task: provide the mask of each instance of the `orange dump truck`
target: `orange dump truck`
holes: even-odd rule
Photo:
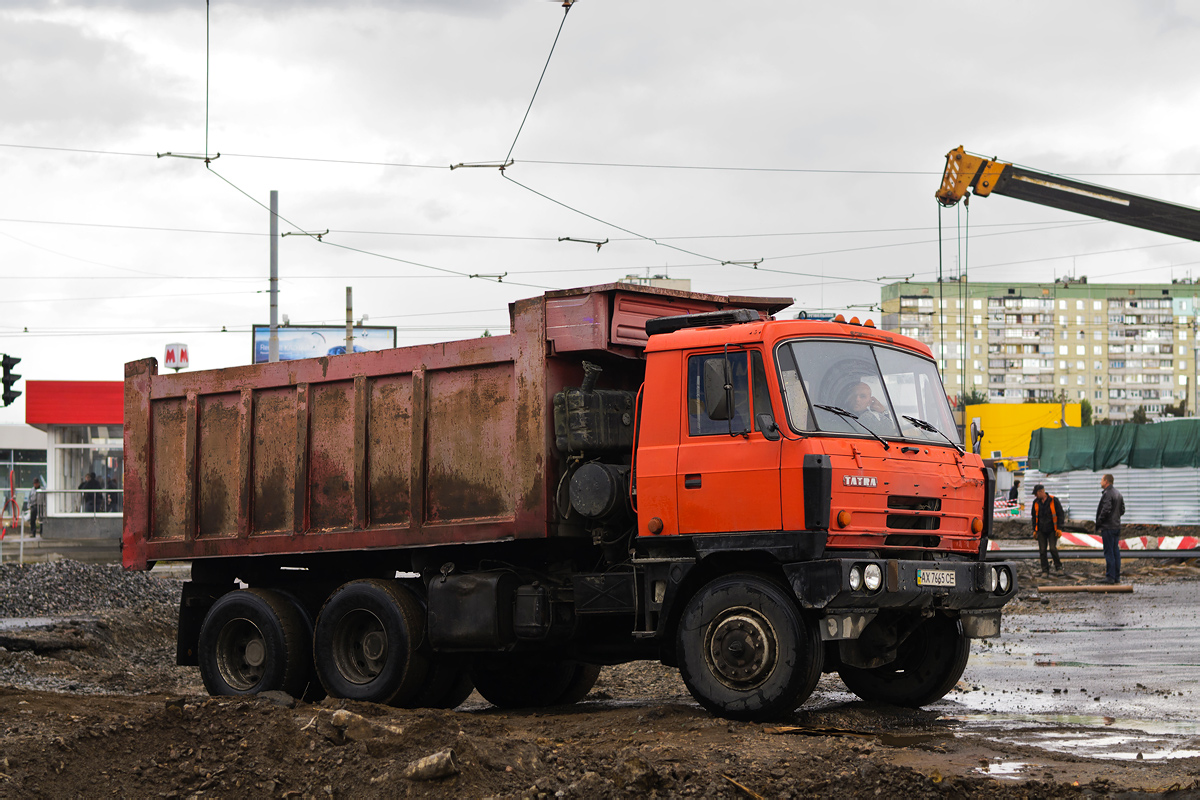
[[[772,319],[789,299],[715,296],[614,284],[554,292],[512,304],[509,335],[202,372],[159,375],[153,358],[126,365],[124,564],[134,570],[173,560],[192,563],[179,615],[178,662],[198,666],[209,693],[227,695],[278,689],[300,696],[328,695],[403,706],[454,707],[474,688],[498,707],[542,706],[574,702],[588,694],[601,665],[650,659],[677,667],[696,701],[718,715],[755,720],[785,715],[807,699],[822,672],[837,671],[850,690],[867,700],[919,707],[940,698],[958,681],[968,660],[970,639],[999,635],[1001,609],[1016,591],[1013,565],[984,562],[994,483],[978,456],[962,451],[931,353],[918,342],[856,323]]]

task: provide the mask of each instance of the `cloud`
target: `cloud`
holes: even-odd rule
[[[0,26],[0,96],[5,97],[5,114],[0,129],[19,124],[22,133],[50,133],[55,141],[84,132],[94,143],[96,135],[132,129],[156,117],[162,118],[178,114],[183,104],[176,93],[180,81],[156,71],[127,43],[102,36],[69,22],[10,19]]]
[[[215,0],[208,8],[217,13],[231,9],[241,9],[274,12],[293,13],[300,9],[341,9],[351,7],[363,7],[403,12],[408,11],[435,10],[440,13],[467,16],[497,16],[506,8],[515,5],[518,0],[454,0],[448,3],[443,0]],[[8,0],[5,4],[8,9],[52,10],[56,11],[78,9],[109,11],[130,11],[140,13],[167,13],[179,10],[196,10],[200,0],[49,0]]]

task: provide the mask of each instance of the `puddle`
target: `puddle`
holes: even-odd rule
[[[1032,743],[1050,750],[1081,756],[1087,756],[1121,760],[1159,760],[1177,758],[1188,758],[1200,756],[1200,751],[1183,747],[1194,743],[1159,737],[1120,733],[1109,735],[1097,735],[1084,732],[1042,732],[1035,735],[1044,741]]]
[[[1020,778],[1022,773],[1028,765],[1028,762],[1012,761],[998,761],[989,763],[985,766],[975,768],[974,772],[980,774],[998,778],[1015,780]]]
[[[75,624],[95,622],[99,619],[94,616],[76,616],[54,618],[50,617],[0,618],[0,631],[14,631],[49,628],[62,624]]]
[[[12,618],[0,619],[0,630],[22,630],[32,628],[37,628],[48,627],[54,624],[55,620],[47,617],[34,617],[32,618]]]
[[[996,739],[1010,744],[1032,746],[1055,752],[1085,757],[1118,760],[1156,760],[1199,757],[1200,753],[1196,748],[1196,736],[1200,734],[1200,721],[1179,722],[1131,719],[1084,715],[965,714],[943,717],[973,728],[1000,728],[1003,732]]]

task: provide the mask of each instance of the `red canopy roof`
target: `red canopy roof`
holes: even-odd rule
[[[53,381],[29,380],[25,382],[26,423],[32,425],[123,425],[124,386],[122,381]]]

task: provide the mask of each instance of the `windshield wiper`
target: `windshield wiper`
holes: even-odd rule
[[[938,429],[926,421],[907,415],[902,417],[910,422],[919,429],[938,434],[952,445],[957,450],[960,455],[964,455],[965,451],[962,446],[955,442]]]
[[[858,416],[846,410],[839,407],[819,404],[812,404],[817,408],[822,409],[842,417],[852,419],[857,424],[865,430],[884,446],[885,451],[890,449],[889,443],[859,420]]]

